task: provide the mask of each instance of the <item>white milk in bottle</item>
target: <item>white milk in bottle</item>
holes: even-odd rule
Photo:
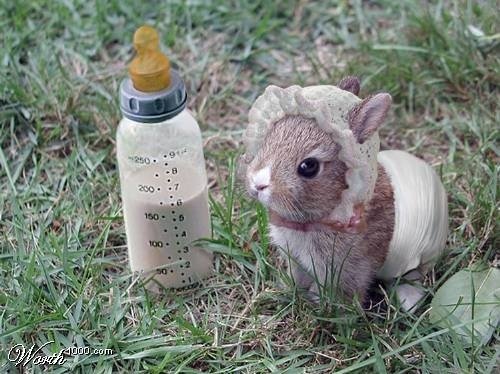
[[[120,89],[120,105],[124,117],[121,121],[117,133],[117,154],[130,267],[132,271],[140,272],[150,282],[145,283],[149,289],[157,291],[160,285],[166,287],[184,287],[210,275],[212,271],[212,254],[196,245],[193,241],[210,237],[211,233],[206,172],[205,168],[200,129],[194,118],[186,109],[186,93],[183,81],[175,70],[170,69],[169,60],[160,52],[158,33],[150,26],[143,26],[134,33],[134,46],[138,54],[129,67],[130,77],[122,82]]]

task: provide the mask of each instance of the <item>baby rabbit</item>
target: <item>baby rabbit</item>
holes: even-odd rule
[[[347,76],[338,86],[291,87],[283,89],[270,85],[250,110],[250,123],[245,136],[246,153],[244,157],[247,190],[251,196],[268,208],[270,236],[274,244],[281,247],[289,265],[289,271],[297,286],[305,290],[316,300],[327,287],[335,287],[344,298],[366,301],[367,291],[377,276],[387,282],[409,273],[412,280],[416,280],[428,270],[444,248],[448,230],[447,199],[443,186],[433,169],[423,161],[403,151],[379,151],[378,129],[382,124],[391,105],[391,96],[385,92],[370,96],[363,100],[358,98],[359,79]],[[396,290],[404,309],[410,310],[422,296],[420,288],[401,284]]]

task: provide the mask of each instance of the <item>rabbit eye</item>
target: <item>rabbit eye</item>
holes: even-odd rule
[[[315,177],[318,173],[320,169],[320,166],[319,161],[315,158],[306,158],[300,163],[298,167],[297,172],[300,176],[307,178],[311,178]]]

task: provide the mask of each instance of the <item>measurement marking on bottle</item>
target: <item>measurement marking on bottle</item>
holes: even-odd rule
[[[198,254],[198,246],[191,246],[191,240],[198,237],[202,231],[197,222],[190,221],[199,219],[195,208],[202,198],[206,199],[204,192],[197,190],[201,183],[192,183],[191,178],[196,179],[196,173],[192,173],[188,166],[176,164],[178,159],[183,158],[175,154],[171,162],[169,153],[164,159],[162,154],[156,159],[158,165],[149,165],[150,169],[145,165],[136,165],[135,168],[143,168],[138,175],[127,184],[127,189],[141,198],[134,202],[135,217],[132,221],[132,228],[144,224],[145,231],[141,231],[142,252],[134,258],[134,266],[148,266],[143,264],[150,256],[154,256],[158,272],[158,281],[169,285],[185,286],[196,281],[196,277],[191,274],[193,267],[198,271],[201,258]],[[151,164],[155,162],[153,158],[149,158]],[[200,223],[205,226],[205,221]]]
[[[136,155],[131,155],[133,156],[128,156],[128,160],[134,163],[142,165],[148,165],[151,163],[151,159],[149,157]],[[156,162],[154,159],[153,162]]]
[[[159,220],[159,215],[157,213],[145,212],[144,215],[145,213],[145,218],[148,220]]]
[[[140,184],[138,186],[138,191],[141,192],[150,193],[154,193],[155,189],[154,186],[150,185],[146,185]]]

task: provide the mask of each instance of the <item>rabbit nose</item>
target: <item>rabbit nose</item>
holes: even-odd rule
[[[258,184],[256,185],[255,186],[256,190],[260,192],[264,190],[270,186],[267,184]]]
[[[250,179],[252,190],[253,188],[256,193],[260,192],[264,192],[269,186],[270,188],[271,181],[270,174],[271,176],[271,171],[269,166],[265,167],[260,169],[250,175]]]

